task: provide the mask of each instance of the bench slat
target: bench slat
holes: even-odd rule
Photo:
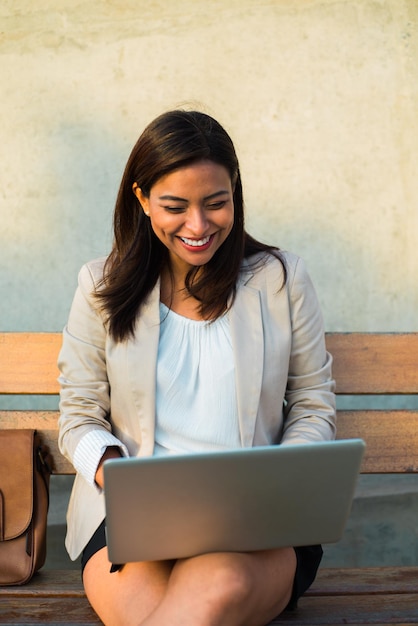
[[[400,594],[404,593],[411,594],[418,594],[418,567],[378,567],[346,568],[320,568],[316,579],[311,588],[306,592],[307,596],[339,595]]]
[[[327,347],[334,357],[333,375],[337,383],[337,394],[418,394],[418,333],[328,333],[326,337]]]
[[[367,411],[356,410],[354,411],[339,411],[337,417],[337,435],[339,439],[358,437],[366,440],[366,450],[361,469],[361,473],[418,473],[418,411],[408,410],[385,410]]]
[[[418,472],[418,457],[416,453],[418,446],[418,411],[401,410],[387,411],[366,411],[356,410],[338,412],[338,439],[361,437],[366,440],[367,446],[365,455],[361,469],[362,473],[405,473]],[[54,474],[74,474],[73,466],[59,453],[57,442],[57,428],[58,412],[50,411],[0,411],[0,428],[36,428],[41,434],[53,457]]]
[[[41,597],[46,596],[53,598],[86,598],[81,579],[81,574],[79,569],[64,569],[60,570],[46,569],[41,569],[31,580],[28,584],[17,586],[0,587],[0,606],[5,598]]]
[[[418,623],[417,594],[389,594],[387,595],[333,596],[327,597],[301,597],[296,611],[283,613],[278,619],[273,621],[269,626],[277,625],[284,626],[288,624],[294,626],[335,626],[341,624],[349,624],[359,626],[370,624],[380,625],[387,624],[395,624],[406,626]]]
[[[57,359],[62,339],[61,333],[0,333],[0,393],[7,394],[59,394]]]
[[[46,598],[26,597],[18,598],[2,598],[0,609],[0,624],[17,626],[24,625],[43,625],[50,624],[52,625],[63,624],[67,626],[92,624],[101,625],[102,623],[88,603],[85,598],[45,597]]]
[[[333,626],[340,624],[364,625],[369,624],[400,624],[406,626],[418,623],[417,608],[417,598],[415,594],[364,596],[304,597],[300,600],[298,610],[284,613],[279,619],[272,621],[269,626],[277,625],[312,626]],[[66,626],[94,624],[98,625],[102,624],[84,599],[48,598],[2,599],[0,611],[0,622],[3,626],[10,625],[16,626],[25,625],[65,624]]]
[[[327,333],[326,338],[328,350],[334,355],[334,376],[337,381],[337,394],[409,394],[418,393],[418,333],[396,333],[392,334],[374,333]],[[62,339],[61,333],[4,333],[0,334],[0,393],[15,394],[58,394],[59,388],[56,380],[59,373],[56,363]]]
[[[320,568],[311,588],[306,592],[306,596],[341,595],[380,595],[397,594],[418,594],[418,566],[402,567],[323,568]],[[27,584],[22,586],[0,587],[1,606],[4,598],[21,597],[41,597],[45,595],[58,598],[71,597],[86,598],[81,582],[79,569],[67,570],[42,570]]]

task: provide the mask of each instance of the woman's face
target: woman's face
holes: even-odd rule
[[[176,170],[160,178],[151,189],[149,197],[145,197],[140,188],[134,185],[134,191],[145,213],[149,217],[154,233],[168,249],[173,271],[183,277],[192,267],[206,264],[213,256],[226,239],[231,231],[234,220],[233,187],[229,173],[223,166],[208,160],[203,160]]]

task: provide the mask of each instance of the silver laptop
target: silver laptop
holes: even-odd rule
[[[287,546],[297,546],[336,542],[341,538],[350,510],[365,445],[361,439],[352,439],[299,445],[259,447],[222,452],[111,460],[104,464],[108,551],[110,561],[118,564],[134,561],[172,559],[219,551],[249,551]]]

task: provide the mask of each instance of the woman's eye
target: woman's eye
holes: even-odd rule
[[[179,213],[184,211],[185,210],[184,207],[166,206],[163,208],[167,211],[174,213]]]
[[[213,210],[219,209],[223,207],[225,205],[226,201],[222,200],[224,201],[220,201],[207,205],[207,207],[208,209]]]

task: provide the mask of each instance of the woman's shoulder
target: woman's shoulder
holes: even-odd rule
[[[270,253],[263,253],[247,259],[246,270],[242,275],[242,280],[245,285],[257,289],[266,294],[280,298],[286,297],[291,301],[295,301],[302,297],[304,298],[309,294],[313,295],[315,291],[312,281],[305,262],[303,258],[292,252],[280,250],[280,258]]]
[[[81,267],[78,278],[80,287],[85,289],[89,291],[94,290],[97,288],[103,279],[104,275],[104,269],[107,257],[101,257],[90,261],[86,263]]]
[[[305,265],[301,257],[294,253],[286,250],[278,249],[273,249],[270,251],[265,251],[259,252],[244,259],[242,267],[243,275],[248,274],[253,275],[256,280],[257,275],[262,280],[267,280],[275,276],[282,280],[286,277],[286,282],[292,281],[298,267]]]

